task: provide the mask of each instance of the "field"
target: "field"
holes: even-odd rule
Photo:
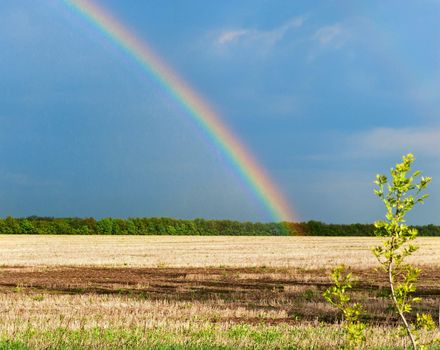
[[[0,236],[0,255],[2,266],[0,270],[0,349],[49,349],[146,349],[333,349],[341,347],[340,315],[322,299],[322,293],[329,285],[329,270],[342,262],[351,269],[359,280],[353,292],[353,298],[367,307],[368,338],[367,347],[373,349],[402,349],[407,343],[397,338],[396,318],[388,306],[386,283],[373,269],[376,265],[369,248],[379,242],[375,238],[321,237],[253,237],[100,236],[12,236]],[[431,312],[437,320],[440,300],[440,238],[420,238],[417,243],[422,247],[412,260],[423,269],[417,293],[424,298],[416,309]]]

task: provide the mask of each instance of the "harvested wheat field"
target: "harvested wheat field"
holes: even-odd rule
[[[365,237],[264,237],[248,236],[242,237],[220,236],[211,237],[207,236],[89,236],[47,235],[43,236],[33,235],[0,235],[0,261],[2,265],[50,266],[69,265],[155,267],[209,267],[228,266],[239,267],[262,266],[275,267],[322,268],[343,264],[357,268],[376,267],[376,261],[369,248],[379,243],[380,239]],[[421,265],[440,266],[440,238],[422,238],[416,241],[421,248],[410,261]]]
[[[363,303],[367,310],[363,320],[368,324],[367,349],[404,349],[408,344],[405,338],[398,337],[395,313],[389,308],[388,291],[385,278],[374,271],[375,261],[368,249],[378,242],[372,238],[259,237],[63,236],[14,236],[0,236],[2,267],[0,271],[0,328],[2,339],[0,348],[23,349],[280,349],[334,349],[342,347],[341,315],[322,298],[323,291],[330,286],[329,274],[332,267],[344,262],[359,280],[351,294],[354,301]],[[427,311],[437,318],[440,296],[440,239],[419,238],[420,250],[413,260],[423,269],[416,294],[424,298],[414,312]],[[436,331],[428,337],[440,336]]]

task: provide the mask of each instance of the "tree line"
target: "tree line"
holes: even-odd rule
[[[276,223],[243,222],[227,220],[209,220],[203,219],[183,220],[171,218],[129,218],[125,219],[113,218],[104,218],[98,220],[94,218],[60,218],[31,216],[24,218],[18,218],[8,217],[0,220],[0,234],[70,234],[87,235],[91,234],[106,235],[198,235],[215,236],[220,235],[243,236],[284,236],[288,235],[323,236],[374,236],[374,224],[328,224],[317,221],[312,221],[297,223],[284,222]],[[440,236],[440,225],[417,226],[420,236]]]

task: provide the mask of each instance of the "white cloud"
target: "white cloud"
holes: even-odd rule
[[[331,43],[340,38],[343,33],[343,28],[341,24],[337,23],[336,24],[322,27],[317,30],[314,35],[314,39],[319,41],[321,45],[327,45]]]
[[[311,46],[307,59],[309,63],[313,62],[317,58],[330,50],[338,50],[344,47],[347,42],[353,35],[354,27],[352,23],[336,23],[334,24],[320,27],[314,31],[314,32],[309,38]],[[347,56],[353,59],[354,55],[353,51],[346,52]]]
[[[335,132],[337,133],[328,132],[328,134],[319,136],[326,145],[326,149],[321,152],[314,153],[304,156],[304,160],[317,161],[327,161],[342,160],[351,162],[362,159],[370,159],[394,157],[398,157],[407,153],[414,153],[416,157],[440,158],[440,127],[426,128],[376,128],[360,132],[348,134]]]
[[[366,154],[370,153],[383,154],[388,154],[412,152],[427,156],[431,156],[440,157],[440,128],[403,128],[399,129],[389,128],[378,128],[360,134],[350,138],[350,143],[357,148],[359,152]]]
[[[220,34],[217,39],[217,43],[221,45],[223,45],[233,41],[237,39],[241,36],[245,35],[249,32],[246,30],[232,30],[230,31],[225,31]]]
[[[265,45],[271,45],[275,44],[283,38],[289,30],[301,27],[305,21],[305,17],[301,16],[293,18],[286,23],[271,30],[263,30],[244,28],[232,29],[223,31],[217,35],[215,41],[217,45],[223,46],[238,42],[245,43],[257,43]]]

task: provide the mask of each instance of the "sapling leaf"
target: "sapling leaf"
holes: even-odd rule
[[[410,153],[402,157],[402,162],[390,169],[391,178],[389,179],[384,175],[377,175],[375,183],[379,186],[375,191],[376,195],[381,198],[386,208],[385,221],[375,222],[375,235],[386,238],[382,245],[371,249],[388,278],[391,292],[390,298],[401,320],[405,330],[405,334],[410,338],[413,349],[417,349],[418,344],[421,348],[426,345],[421,342],[415,331],[418,325],[424,324],[428,325],[430,316],[418,315],[416,324],[411,324],[404,315],[412,311],[412,304],[420,301],[420,298],[411,296],[416,290],[415,284],[421,270],[405,263],[405,259],[414,253],[419,248],[410,242],[417,237],[418,231],[414,228],[409,228],[405,223],[405,216],[417,204],[423,204],[428,194],[419,195],[428,185],[433,180],[429,177],[421,176],[421,171],[417,170],[411,174],[411,167],[415,157]]]

